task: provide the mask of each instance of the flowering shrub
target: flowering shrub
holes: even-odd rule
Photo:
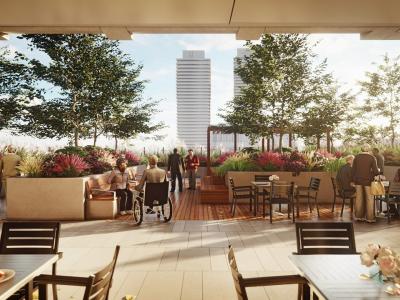
[[[226,160],[226,159],[235,154],[235,152],[225,152],[227,153],[222,153],[221,155],[216,158],[215,163],[216,165],[220,165],[224,163]]]
[[[258,155],[257,161],[261,168],[266,171],[272,171],[279,170],[284,166],[285,162],[282,157],[283,156],[279,153],[273,152],[263,152]]]
[[[301,153],[297,151],[293,151],[292,153],[288,154],[282,154],[282,158],[284,162],[283,168],[286,171],[292,172],[297,174],[306,169],[307,164],[306,160]]]
[[[44,171],[48,176],[53,177],[77,177],[82,176],[84,172],[91,167],[79,156],[74,154],[69,155],[67,154],[57,154],[52,157],[50,157],[44,165]]]
[[[134,166],[139,165],[140,161],[141,158],[137,155],[131,151],[126,151],[125,154],[125,159],[127,160],[128,164],[128,166]]]
[[[87,151],[87,155],[83,158],[89,167],[90,174],[100,174],[113,169],[112,168],[116,162],[116,158],[110,151],[100,148],[101,147],[86,146],[85,149]]]

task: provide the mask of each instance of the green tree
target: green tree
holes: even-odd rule
[[[141,97],[145,82],[138,79],[142,66],[136,65],[132,58],[122,52],[119,48],[119,42],[111,41],[100,35],[77,34],[79,35],[24,35],[23,38],[27,39],[31,48],[44,52],[49,57],[49,62],[34,60],[30,61],[34,74],[41,80],[54,87],[47,90],[42,103],[28,108],[24,118],[25,122],[20,126],[20,130],[41,137],[59,138],[68,137],[76,147],[80,138],[92,137],[95,146],[98,136],[109,134],[108,129],[112,128],[117,117],[128,115],[133,117],[137,107],[142,106],[150,114],[155,108],[147,105]],[[151,120],[140,119],[141,114],[137,113],[138,121],[135,128],[130,127],[133,135],[137,133],[140,126],[145,127],[151,124],[141,124],[140,121],[147,122]]]
[[[315,78],[309,82],[313,85],[312,93],[312,100],[304,110],[301,124],[297,129],[301,136],[305,138],[306,140],[315,139],[317,148],[318,150],[320,147],[320,140],[328,132],[330,132],[330,136],[326,136],[326,138],[332,137],[338,129],[339,125],[343,122],[348,119],[349,111],[348,112],[349,106],[354,102],[354,97],[349,91],[345,92],[339,93],[339,86],[331,74],[326,72],[326,62],[323,62],[313,76]]]
[[[20,120],[23,108],[31,102],[35,97],[39,97],[39,91],[34,88],[34,77],[27,63],[26,58],[22,55],[17,53],[14,55],[6,48],[0,48],[0,130],[6,128],[13,129]]]
[[[242,90],[242,94],[231,101],[221,115],[227,123],[237,127],[254,139],[256,137],[262,137],[274,131],[280,134],[279,147],[281,151],[283,133],[292,131],[299,121],[299,112],[310,100],[310,88],[308,84],[312,69],[312,63],[313,53],[305,35],[291,34],[264,34],[259,43],[246,42],[246,46],[250,49],[250,54],[242,59],[238,59],[238,65],[236,72],[246,85]],[[247,128],[250,124],[252,133],[248,133]]]
[[[364,105],[361,108],[362,112],[368,114],[384,119],[388,122],[388,130],[390,131],[391,139],[390,143],[393,148],[397,135],[396,131],[400,122],[400,63],[400,56],[391,58],[386,54],[383,58],[383,63],[377,66],[375,71],[371,72],[366,72],[366,78],[364,81],[360,81],[362,91],[366,98]]]

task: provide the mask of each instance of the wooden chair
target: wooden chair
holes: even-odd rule
[[[318,217],[320,216],[319,211],[319,209],[317,199],[320,183],[320,179],[315,177],[311,177],[310,181],[309,186],[305,187],[306,186],[298,186],[296,192],[297,217],[298,216],[299,218],[299,199],[307,199],[308,204],[310,212],[311,214],[312,210],[310,200],[313,199],[317,210]]]
[[[60,222],[4,222],[2,228],[0,244],[0,254],[59,254],[58,252],[60,229]],[[29,291],[28,285],[8,299],[17,299],[26,298]],[[56,286],[53,284],[53,299],[57,299],[57,293]],[[56,275],[56,263],[54,263],[52,267],[52,274]],[[34,281],[34,289],[37,289],[37,283]]]
[[[242,199],[249,199],[250,211],[252,210],[252,205],[253,193],[252,186],[235,186],[233,179],[230,176],[229,180],[232,191],[232,199],[231,210],[232,216],[234,216],[236,210],[237,200]]]
[[[334,177],[331,177],[331,179],[334,195],[333,203],[332,208],[332,212],[334,212],[337,197],[342,199],[342,205],[341,212],[340,216],[343,217],[343,213],[346,199],[349,199],[350,205],[351,214],[351,218],[353,218],[353,209],[354,205],[353,205],[355,197],[355,193],[351,194],[347,191],[343,190]]]
[[[263,197],[263,195],[264,191],[262,189],[261,191],[255,187],[254,186],[253,195],[254,199],[255,207],[258,207],[258,202],[259,197]],[[254,180],[256,182],[269,182],[269,177],[272,175],[255,175]]]
[[[379,208],[380,206],[380,210],[382,210],[382,202],[386,203],[387,208],[387,212],[386,214],[388,223],[390,224],[391,220],[391,215],[390,210],[391,206],[397,209],[396,205],[400,205],[400,183],[398,182],[390,182],[389,188],[387,193],[384,197],[380,197],[376,199],[380,202]]]
[[[111,262],[101,270],[94,274],[87,277],[64,276],[54,275],[39,275],[35,280],[39,285],[39,299],[47,299],[47,284],[52,284],[74,286],[80,286],[85,287],[84,295],[82,300],[107,300],[109,296],[109,291],[111,287],[114,272],[120,248],[120,246],[116,246],[113,258]]]
[[[305,255],[312,254],[357,254],[354,234],[353,223],[351,222],[296,222],[297,254]]]
[[[301,295],[306,295],[309,288],[307,284],[307,280],[299,275],[293,275],[275,276],[263,277],[243,278],[242,274],[238,270],[233,248],[230,244],[229,249],[228,258],[231,271],[238,299],[239,300],[247,300],[248,298],[246,290],[247,287],[269,286],[278,285],[298,284],[298,299],[307,299]]]
[[[272,204],[287,204],[288,208],[287,215],[290,220],[290,214],[292,210],[292,217],[293,223],[295,220],[294,212],[293,208],[294,182],[288,183],[282,181],[280,182],[276,182],[272,181],[270,189],[264,189],[263,198],[263,216],[265,219],[265,209],[266,203],[269,207],[269,215],[270,223],[272,223]],[[283,188],[286,190],[284,195],[280,192],[276,191]]]

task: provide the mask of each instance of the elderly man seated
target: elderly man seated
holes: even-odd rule
[[[158,157],[154,155],[153,155],[149,157],[149,169],[144,170],[143,174],[140,181],[139,185],[134,188],[139,192],[143,192],[143,189],[146,182],[153,183],[157,183],[164,182],[166,179],[166,171],[162,169],[158,168],[157,164],[158,162]],[[153,206],[149,206],[149,207],[146,212],[146,214],[152,214],[156,213],[153,210]]]

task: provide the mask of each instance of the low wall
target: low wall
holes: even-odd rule
[[[7,179],[6,213],[7,219],[24,220],[85,220],[85,215],[84,205],[85,201],[85,183],[90,177],[64,178],[31,178],[18,177]]]
[[[227,173],[226,178],[232,177],[234,181],[235,185],[239,186],[244,185],[250,185],[250,181],[254,181],[255,175],[270,175],[274,174],[279,176],[280,180],[291,182],[293,181],[296,185],[301,186],[308,186],[310,181],[310,177],[315,177],[321,179],[319,192],[318,193],[318,199],[317,197],[319,203],[332,203],[334,195],[331,181],[331,177],[336,175],[326,172],[302,172],[297,176],[293,176],[291,172],[273,171],[275,172],[237,172],[231,171]],[[232,192],[229,188],[229,196],[230,202],[232,199]]]

